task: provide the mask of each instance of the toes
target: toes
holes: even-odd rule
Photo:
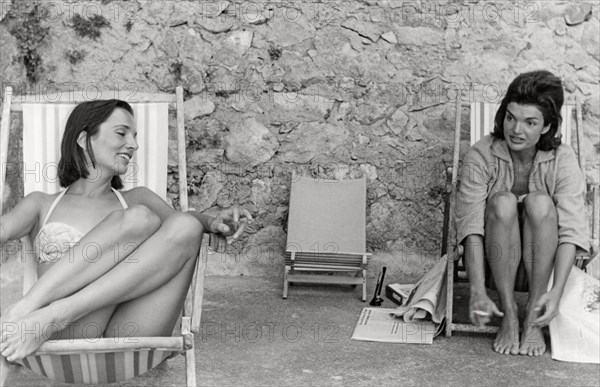
[[[510,354],[513,355],[518,355],[519,353],[519,345],[518,343],[514,343],[511,348],[510,350]]]
[[[7,358],[13,354],[14,350],[12,347],[6,346],[8,347],[3,348],[1,354],[3,357]]]

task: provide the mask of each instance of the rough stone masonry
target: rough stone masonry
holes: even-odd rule
[[[13,85],[16,94],[85,89],[92,97],[98,88],[115,90],[123,95],[139,92],[173,92],[177,85],[184,86],[188,153],[188,175],[191,207],[208,212],[237,203],[250,209],[256,219],[236,251],[257,252],[277,260],[283,251],[291,175],[294,170],[318,178],[348,178],[368,176],[367,241],[370,251],[411,252],[430,258],[440,254],[446,168],[451,165],[455,99],[499,102],[509,82],[520,72],[545,68],[563,78],[567,102],[582,101],[588,182],[600,183],[599,84],[600,75],[599,8],[598,1],[404,1],[400,0],[294,1],[57,1],[41,3],[14,0],[2,2],[0,29],[1,46],[0,69],[2,86]],[[170,196],[176,206],[178,201],[175,135],[172,126],[169,174]],[[22,170],[9,170],[10,208],[20,196]],[[20,125],[17,119],[11,131],[10,159],[19,159]],[[463,149],[468,148],[468,108],[462,109]]]

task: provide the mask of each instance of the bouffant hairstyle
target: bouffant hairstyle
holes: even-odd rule
[[[562,118],[560,113],[564,100],[564,95],[561,80],[550,72],[543,70],[521,73],[511,82],[498,110],[495,116],[494,125],[492,136],[500,139],[504,139],[504,131],[503,124],[505,117],[508,104],[512,102],[523,104],[535,105],[541,111],[544,121],[544,126],[550,125],[549,131],[542,135],[537,145],[537,149],[545,151],[556,149],[561,143],[560,136],[556,138],[556,134],[562,122]]]

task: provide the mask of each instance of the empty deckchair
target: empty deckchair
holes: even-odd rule
[[[366,251],[365,217],[366,213],[366,179],[344,180],[328,180],[294,176],[292,178],[289,210],[287,244],[285,255],[285,265],[283,299],[288,297],[288,283],[315,283],[355,285],[362,284],[362,300],[366,302],[366,271],[370,256]],[[357,276],[324,275],[332,272],[355,272]]]
[[[194,333],[199,332],[203,287],[206,243],[203,243],[182,316],[181,334],[171,337],[144,337],[112,338],[88,340],[59,340],[47,341],[34,353],[23,360],[21,364],[37,373],[57,381],[78,384],[102,384],[118,382],[140,375],[168,358],[181,353],[186,356],[186,378],[188,386],[195,386]],[[85,92],[67,92],[54,95],[38,95],[12,96],[11,88],[7,87],[4,100],[2,122],[2,178],[4,183],[4,177],[7,153],[6,142],[10,125],[10,111],[23,112],[23,149],[24,195],[37,190],[49,193],[56,192],[60,189],[56,175],[60,152],[61,137],[69,114],[77,104],[89,99]],[[185,139],[183,115],[183,90],[178,86],[176,94],[134,94],[126,98],[113,91],[104,91],[93,99],[121,98],[131,104],[138,129],[139,148],[126,174],[121,176],[126,190],[141,185],[148,187],[166,200],[167,184],[168,110],[170,104],[174,106],[177,115],[180,207],[182,211],[188,210],[185,153]],[[31,242],[27,236],[22,241],[24,268],[24,293],[28,290],[37,279],[36,268]]]
[[[446,336],[450,337],[453,331],[460,331],[494,333],[498,328],[494,326],[477,327],[470,324],[459,324],[453,322],[453,296],[455,279],[461,274],[465,279],[464,266],[458,263],[463,254],[463,247],[457,244],[454,226],[454,207],[457,188],[457,168],[452,168],[449,172],[451,175],[449,189],[450,196],[444,222],[444,236],[445,250],[450,253],[448,261],[446,324]],[[486,135],[490,134],[494,126],[494,118],[499,104],[475,102],[468,104],[470,111],[470,145],[474,144]],[[564,143],[571,144],[572,124],[573,111],[576,111],[576,125],[577,151],[581,148],[583,141],[583,135],[581,107],[578,102],[576,105],[564,105],[561,110],[562,121],[559,134]],[[593,197],[592,204],[590,253],[586,254],[579,251],[575,261],[578,266],[583,267],[598,254],[598,186],[593,187],[587,184],[587,193]],[[459,99],[456,106],[456,117],[454,139],[454,153],[453,166],[459,166],[460,140],[461,124],[460,120],[462,106]],[[585,161],[581,152],[577,152],[579,164],[585,176]],[[457,273],[457,267],[463,268],[463,273]]]

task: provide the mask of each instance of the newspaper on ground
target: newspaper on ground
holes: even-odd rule
[[[412,322],[408,323],[394,316],[395,309],[391,308],[363,308],[352,336],[353,340],[396,343],[407,343],[432,344],[436,331],[436,325],[429,321]]]
[[[558,315],[549,324],[550,331],[552,358],[556,360],[572,362],[600,364],[600,281],[592,276],[575,267],[573,267],[567,280],[562,298],[560,302]]]
[[[415,284],[405,302],[399,307],[395,309],[375,308],[363,308],[351,339],[370,341],[378,341],[396,343],[416,343],[431,344],[433,340],[443,329],[446,307],[446,291],[447,255],[445,255],[428,273]]]

